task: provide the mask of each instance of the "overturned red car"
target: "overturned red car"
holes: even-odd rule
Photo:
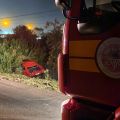
[[[25,75],[29,77],[39,77],[43,78],[44,77],[44,73],[45,69],[42,65],[38,64],[36,61],[32,60],[23,60],[22,64],[21,64],[23,71],[23,75]]]

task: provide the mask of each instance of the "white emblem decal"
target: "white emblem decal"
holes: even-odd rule
[[[98,66],[103,73],[108,76],[115,79],[120,79],[120,38],[111,38],[109,39],[108,39],[102,42],[97,51],[96,57]]]

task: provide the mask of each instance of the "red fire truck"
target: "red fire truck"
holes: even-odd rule
[[[58,58],[58,73],[59,85],[60,91],[67,95],[68,95],[72,98],[63,102],[62,105],[62,120],[120,120],[120,0],[55,0],[56,5],[61,7],[64,15],[66,19],[63,30],[62,50]]]

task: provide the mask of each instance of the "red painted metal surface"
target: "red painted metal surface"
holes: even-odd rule
[[[62,120],[106,120],[106,119],[111,117],[111,113],[112,113],[110,110],[108,111],[105,110],[101,108],[102,109],[98,109],[97,107],[91,105],[87,105],[82,103],[79,103],[76,99],[72,98],[71,99],[64,101],[62,105]]]
[[[60,91],[64,93],[65,91],[65,77],[64,79],[65,75],[63,71],[64,71],[64,67],[63,69],[64,65],[64,57],[62,53],[60,53],[58,57],[58,74],[59,72],[58,77],[59,81],[58,82]]]
[[[21,65],[23,69],[23,75],[25,75],[29,77],[34,77],[39,75],[43,73],[44,73],[45,69],[43,66],[32,60],[25,60],[27,61],[23,61]]]
[[[62,52],[59,56],[58,61],[58,73],[59,87],[61,91],[65,94],[69,94],[72,98],[71,99],[64,102],[63,101],[62,108],[62,120],[82,120],[83,114],[84,114],[89,118],[96,120],[113,120],[114,114],[115,109],[117,109],[115,113],[115,120],[119,120],[120,118],[120,109],[118,108],[120,104],[120,93],[119,95],[120,87],[120,78],[116,79],[106,76],[99,68],[96,59],[97,50],[102,42],[110,38],[120,38],[120,22],[119,22],[104,32],[102,32],[98,34],[83,34],[85,35],[79,33],[77,26],[78,21],[72,20],[71,20],[67,18],[64,26],[62,44]],[[72,52],[71,51],[71,47],[73,42],[76,46],[76,48],[74,47],[72,48],[77,49],[78,45],[76,44],[84,43],[85,40],[87,42],[87,45],[99,41],[100,39],[100,43],[96,45],[95,52],[96,53],[92,56],[88,57],[81,56],[78,54],[76,55],[76,51]],[[81,0],[72,0],[72,5],[70,10],[69,11],[69,17],[72,16],[80,16],[81,11],[80,10]],[[102,110],[99,105],[95,108],[92,106],[87,105],[86,103],[79,102],[82,98],[83,101],[89,101],[91,105],[91,101],[94,103],[105,105],[105,106]],[[75,62],[74,63],[70,62],[74,59],[76,59],[83,63],[84,65],[79,64],[83,67],[79,68],[78,68]],[[94,60],[94,65],[95,69],[91,67],[92,68],[87,68],[85,63],[90,63],[91,61],[93,62]],[[109,109],[105,110],[108,105],[111,110],[110,112]],[[91,53],[89,50],[85,49],[85,51],[89,51],[85,53]],[[98,13],[95,15],[102,16],[100,15],[102,14]],[[74,53],[72,57],[71,53]],[[73,99],[77,97],[78,101],[76,99]],[[88,62],[84,62],[84,60],[86,61]],[[75,53],[76,56],[74,56]]]
[[[59,76],[59,83],[65,83],[61,81],[66,81],[65,84],[60,84],[61,88],[65,88],[60,91],[69,94],[73,96],[81,96],[86,99],[86,98],[91,100],[105,104],[108,104],[112,106],[116,106],[117,107],[120,103],[120,96],[118,93],[120,84],[120,80],[116,80],[109,78],[102,73],[101,72],[97,73],[91,72],[78,71],[74,70],[70,70],[69,66],[68,64],[66,69],[65,64],[61,64],[64,66],[60,67],[62,68],[58,74],[61,76],[64,74],[64,78],[62,77],[60,78]],[[77,27],[77,21],[68,20],[67,18],[64,28],[63,41],[63,46],[62,50],[63,54],[68,55],[70,59],[71,58],[73,58],[69,56],[69,43],[71,41],[89,40],[90,43],[92,39],[93,40],[100,40],[102,41],[112,37],[120,37],[120,33],[118,29],[120,28],[120,24],[118,24],[115,26],[110,30],[106,31],[106,32],[94,35],[81,35],[78,30]],[[71,16],[79,16],[80,12],[80,0],[74,0],[72,5],[71,12]],[[69,59],[63,59],[65,60],[61,61],[69,64]],[[59,58],[59,62],[60,64],[60,60]],[[93,58],[94,60],[96,59],[94,58]],[[62,73],[63,72],[65,73]]]
[[[115,112],[115,120],[120,120],[120,106]]]

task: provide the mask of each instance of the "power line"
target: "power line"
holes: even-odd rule
[[[37,12],[29,13],[18,15],[14,16],[2,17],[0,19],[4,19],[15,18],[27,16],[36,15],[47,13],[55,12],[59,12],[55,9],[51,10],[49,10]]]

